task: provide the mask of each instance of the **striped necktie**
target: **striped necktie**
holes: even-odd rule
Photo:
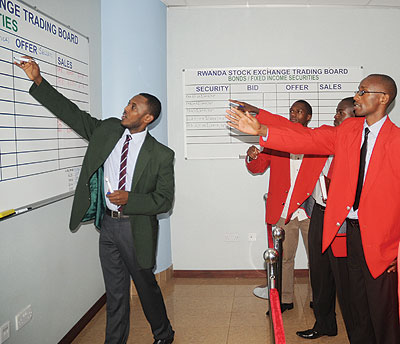
[[[123,146],[121,154],[119,178],[118,190],[125,190],[126,182],[126,178],[127,162],[128,156],[129,142],[132,138],[131,135],[126,135],[126,139]],[[122,211],[122,206],[118,206],[118,211]]]

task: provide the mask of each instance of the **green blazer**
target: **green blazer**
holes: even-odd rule
[[[74,230],[79,226],[80,222],[94,220],[96,227],[100,228],[105,206],[103,170],[103,164],[117,143],[125,129],[117,118],[99,120],[90,116],[87,112],[83,111],[57,91],[44,79],[40,85],[33,84],[29,91],[35,99],[85,139],[89,142],[82,166],[74,197],[70,221],[70,229]],[[155,264],[155,260],[158,235],[158,224],[157,215],[169,211],[172,206],[174,194],[174,152],[154,139],[151,135],[147,134],[137,159],[132,182],[132,187],[128,197],[128,202],[123,208],[123,213],[130,216],[135,251],[139,263],[142,268],[152,268]]]

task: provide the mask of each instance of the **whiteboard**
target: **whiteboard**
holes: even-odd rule
[[[89,42],[87,38],[55,20],[21,2],[14,1],[0,2],[0,55],[0,194],[0,211],[14,209],[54,197],[74,190],[88,143],[34,100],[28,92],[32,83],[20,69],[13,64],[13,59],[22,55],[32,56],[39,64],[43,77],[59,91],[85,111],[90,111],[89,94]]]
[[[297,100],[304,99],[312,106],[313,112],[312,119],[309,123],[309,127],[318,127],[324,124],[332,125],[337,104],[340,100],[353,94],[363,76],[362,67],[334,66],[316,66],[298,67],[246,67],[224,68],[200,68],[183,70],[184,92],[185,159],[205,158],[239,158],[247,149],[250,144],[258,144],[258,137],[243,134],[226,125],[225,110],[229,108],[229,99],[243,101],[261,108],[288,118],[290,106]]]

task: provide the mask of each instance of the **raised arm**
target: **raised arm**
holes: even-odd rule
[[[314,129],[307,128],[297,123],[293,123],[286,119],[280,116],[271,114],[270,113],[254,117],[247,112],[244,112],[232,106],[227,112],[228,125],[240,131],[251,135],[260,136],[260,145],[266,147],[277,150],[298,154],[331,155],[335,153],[335,144],[337,128],[329,126],[324,126]]]
[[[94,130],[102,121],[92,117],[86,112],[79,109],[79,107],[64,96],[51,86],[41,75],[39,66],[33,59],[28,56],[23,57],[29,60],[29,62],[20,61],[20,63],[14,62],[18,67],[24,70],[29,79],[34,82],[29,91],[32,96],[41,104],[70,127],[81,136],[89,141]]]

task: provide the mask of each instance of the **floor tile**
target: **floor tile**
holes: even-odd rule
[[[263,327],[241,326],[236,327],[230,327],[229,331],[227,344],[251,344],[270,343],[270,331],[269,327]]]

